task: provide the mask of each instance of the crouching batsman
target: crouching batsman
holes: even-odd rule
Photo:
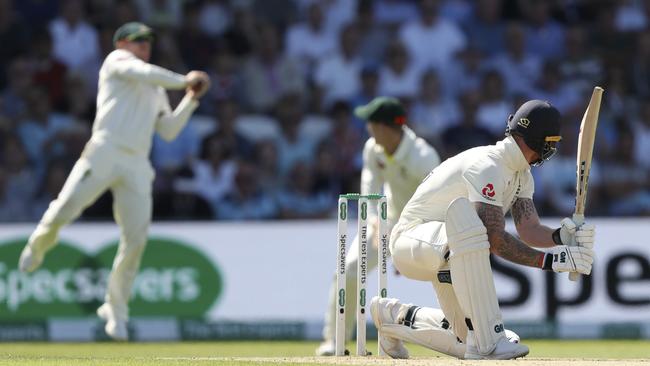
[[[594,225],[584,225],[577,229],[570,219],[563,219],[558,229],[542,226],[532,200],[534,188],[531,166],[538,166],[552,157],[560,140],[560,116],[558,111],[547,102],[532,100],[523,104],[507,122],[506,137],[495,145],[474,148],[456,155],[435,168],[421,184],[405,207],[391,234],[390,247],[395,267],[407,278],[432,282],[444,317],[440,318],[438,309],[403,304],[398,299],[372,298],[371,313],[375,324],[382,334],[381,346],[386,353],[395,358],[409,357],[402,341],[408,341],[462,359],[512,359],[527,355],[530,349],[519,342],[519,337],[504,328],[489,259],[490,253],[515,263],[554,272],[577,272],[587,275],[591,272],[593,259]],[[505,231],[504,215],[510,210],[520,238]],[[566,246],[574,236],[579,246]]]

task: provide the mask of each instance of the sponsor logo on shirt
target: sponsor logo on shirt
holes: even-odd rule
[[[384,162],[379,159],[377,159],[376,162],[377,164],[380,169],[384,169],[385,167],[385,166]]]
[[[483,196],[489,200],[494,200],[495,193],[493,184],[492,183],[488,183],[481,191]]]

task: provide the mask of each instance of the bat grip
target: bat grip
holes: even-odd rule
[[[574,213],[572,217],[572,221],[575,223],[578,228],[584,223],[584,215],[582,214]],[[569,273],[569,280],[576,282],[580,278],[580,274],[577,272],[573,272]],[[575,235],[570,245],[575,246],[573,245],[577,245],[575,241]]]

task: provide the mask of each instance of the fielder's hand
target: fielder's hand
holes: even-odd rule
[[[592,249],[588,247],[578,246],[572,246],[561,245],[552,248],[550,252],[546,253],[543,269],[550,270],[557,272],[577,272],[586,275],[590,274],[594,257],[594,253]]]
[[[208,76],[205,72],[199,71],[190,71],[186,76],[186,80],[187,84],[186,93],[194,99],[198,99],[202,97],[208,90],[210,86],[210,80]]]

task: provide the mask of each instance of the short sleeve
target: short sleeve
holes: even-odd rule
[[[517,197],[520,198],[525,198],[532,199],[534,192],[534,179],[529,169],[522,176],[520,181],[521,189]]]
[[[503,206],[503,196],[504,186],[501,171],[495,164],[483,164],[479,163],[473,165],[463,172],[463,178],[467,184],[468,198],[471,202],[481,202],[497,206]]]

